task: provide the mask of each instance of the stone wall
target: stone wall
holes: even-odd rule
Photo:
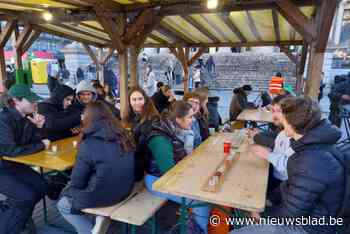
[[[216,70],[212,79],[207,76],[203,76],[210,88],[215,89],[232,89],[241,86],[245,84],[249,84],[253,86],[254,90],[260,91],[268,89],[269,79],[278,72],[281,72],[286,79],[288,84],[295,85],[296,77],[295,65],[282,53],[256,53],[252,52],[240,53],[235,53],[219,52],[212,55],[216,66]],[[168,66],[173,67],[176,62],[175,57],[170,54],[165,53],[161,54],[149,55],[152,64],[158,81],[164,81],[165,77],[164,74]],[[205,63],[209,56],[209,54],[205,54],[201,57]]]

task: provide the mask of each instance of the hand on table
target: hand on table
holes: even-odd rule
[[[35,112],[33,115],[33,117],[27,116],[28,119],[38,128],[42,128],[44,126],[45,122],[45,116],[39,114]]]
[[[271,151],[267,148],[259,145],[253,144],[255,145],[251,145],[248,147],[248,151],[252,153],[253,155],[263,159],[267,159],[268,156],[270,152]]]
[[[45,149],[48,150],[50,146],[51,142],[51,141],[47,139],[43,139],[42,142],[45,146]]]

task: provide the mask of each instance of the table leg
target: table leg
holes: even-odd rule
[[[48,219],[47,210],[46,197],[44,196],[42,200],[43,200],[44,216],[44,220],[45,224],[48,224]],[[40,168],[40,173],[43,178],[44,178],[43,168],[41,166]]]
[[[180,209],[180,234],[187,234],[187,228],[188,212],[186,203],[186,199],[184,198],[180,198],[182,199],[182,203]]]

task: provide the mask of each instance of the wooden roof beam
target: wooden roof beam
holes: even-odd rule
[[[306,17],[294,2],[290,0],[276,0],[276,4],[281,15],[285,17],[285,18],[303,37],[306,41],[310,43],[314,40],[316,39],[317,35],[316,27],[312,21]]]
[[[169,43],[169,42],[155,35],[151,34],[148,36],[148,37],[162,44],[166,44]]]
[[[13,31],[16,25],[16,21],[15,20],[12,20],[8,21],[8,22],[5,27],[1,33],[0,38],[0,47],[4,47],[5,46]]]
[[[91,50],[90,46],[84,43],[82,43],[83,46],[86,51],[93,62],[96,66],[99,64],[98,58],[97,57],[94,53],[92,49]]]
[[[71,35],[70,35],[66,33],[60,32],[37,25],[33,25],[33,28],[36,30],[41,30],[42,32],[46,32],[50,34],[65,38],[75,41],[87,44],[92,45],[99,48],[104,47],[111,46],[108,44],[104,44],[96,42],[81,38]]]
[[[15,47],[21,51],[22,51],[22,47],[25,42],[26,42],[30,35],[32,31],[32,26],[30,25],[26,25],[20,34],[17,40],[16,39],[16,43]]]
[[[293,46],[302,45],[303,43],[302,39],[297,41],[279,41],[281,42],[271,41],[248,42],[244,43],[239,42],[231,43],[233,42],[212,43],[178,43],[180,42],[161,44],[151,43],[147,43],[142,47],[146,48],[148,47],[151,48],[164,48],[175,47],[180,46],[193,48],[204,47],[249,47],[270,46],[280,46],[278,45],[284,46],[295,45]]]
[[[199,49],[192,57],[188,62],[188,66],[190,66],[204,53],[207,48],[205,47],[200,47]]]
[[[272,9],[273,27],[274,26],[275,37],[276,41],[280,41],[281,40],[280,31],[280,26],[278,16],[277,10],[276,9]]]
[[[41,33],[41,31],[39,30],[33,30],[27,41],[25,42],[22,48],[22,53],[25,53],[32,45],[39,37]]]
[[[104,14],[104,9],[103,9],[97,5],[95,5],[94,8],[95,11],[99,22],[107,33],[111,39],[113,47],[120,53],[124,53],[125,49],[125,47],[122,41],[121,35],[123,34],[124,28],[120,28],[114,20]]]
[[[225,14],[223,14],[222,13],[221,18],[225,23],[231,30],[240,40],[240,41],[244,43],[245,42],[247,42],[247,39],[245,37],[234,23],[230,18],[229,15]]]
[[[259,41],[263,41],[261,36],[255,24],[250,12],[248,11],[246,11],[247,21],[248,21],[248,25],[252,33],[258,42]]]
[[[186,44],[187,42],[175,33],[166,28],[161,25],[159,25],[155,30],[167,37],[171,39],[172,41],[181,43]]]
[[[191,17],[188,15],[182,15],[180,16],[200,32],[211,40],[215,43],[215,42],[219,42],[220,40],[208,30],[206,29]]]

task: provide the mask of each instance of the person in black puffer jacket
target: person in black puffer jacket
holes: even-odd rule
[[[325,219],[326,224],[330,219],[330,217],[336,218],[339,210],[343,202],[345,190],[345,172],[341,162],[344,162],[344,156],[334,146],[341,135],[340,131],[326,120],[321,120],[321,113],[317,104],[309,98],[293,97],[282,100],[281,104],[282,114],[282,124],[287,135],[292,138],[291,146],[295,153],[289,158],[287,168],[288,176],[288,180],[282,183],[280,187],[281,203],[268,208],[263,215],[264,216],[283,218],[298,218]],[[279,225],[275,226],[268,225],[256,227],[248,227],[234,232],[236,233],[291,233],[302,234],[306,233],[313,234],[332,234],[336,233],[336,225],[313,225],[309,223],[306,225],[283,226]],[[252,217],[258,218],[261,216],[257,213],[252,213]]]
[[[209,96],[208,99],[207,107],[209,114],[209,128],[215,128],[216,131],[218,131],[219,127],[222,123],[222,120],[220,115],[218,111],[218,103],[220,99],[220,97],[216,96]]]
[[[74,90],[68,86],[64,85],[60,85],[55,88],[51,94],[49,99],[38,104],[38,113],[44,115],[46,119],[45,125],[44,127],[47,133],[48,139],[53,141],[69,137],[73,135],[71,129],[79,125],[80,125],[81,117],[79,112],[66,111],[71,106],[74,99]]]
[[[135,140],[136,145],[135,160],[135,180],[138,181],[142,180],[144,177],[145,168],[150,158],[150,153],[147,147],[147,137],[151,130],[152,123],[159,120],[159,114],[154,105],[152,101],[146,94],[142,88],[136,87],[130,90],[128,95],[129,103],[129,112],[126,121],[125,126],[129,129]]]
[[[124,130],[118,120],[104,103],[98,101],[88,105],[84,115],[83,126],[84,124],[82,139],[80,143],[76,162],[71,177],[71,182],[67,186],[62,193],[62,197],[57,205],[60,212],[67,221],[71,223],[79,234],[91,233],[93,226],[93,222],[87,216],[83,215],[80,211],[85,208],[90,208],[110,206],[115,204],[123,200],[128,196],[132,189],[134,184],[134,146],[132,140]]]

